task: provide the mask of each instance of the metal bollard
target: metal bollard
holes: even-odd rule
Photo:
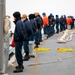
[[[36,54],[34,52],[34,41],[29,41],[29,56],[34,58]]]

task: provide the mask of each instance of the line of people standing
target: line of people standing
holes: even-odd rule
[[[60,33],[58,32],[65,30],[69,25],[69,23],[67,27],[67,22],[68,24],[70,20],[70,24],[72,24],[71,28],[75,27],[74,26],[72,17],[69,17],[72,19],[66,19],[65,15],[64,17],[62,16],[61,15],[60,19],[58,15],[56,15],[56,19],[55,19],[53,14],[51,14],[47,17],[45,12],[42,13],[43,19],[38,12],[33,13],[28,15],[29,18],[28,19],[26,14],[23,14],[22,17],[20,12],[14,12],[13,14],[15,26],[14,36],[15,46],[15,54],[18,65],[19,66],[16,66],[14,71],[13,71],[14,73],[23,72],[24,67],[23,65],[23,61],[28,61],[30,59],[29,52],[30,51],[29,46],[29,41],[32,41],[33,46],[35,42],[35,47],[33,48],[38,48],[40,43],[41,41],[42,43],[42,35],[41,31],[43,27],[44,33],[44,37],[45,37],[47,38],[55,33],[55,29],[54,28],[56,23],[56,33]],[[22,46],[24,49],[25,55],[23,59],[22,52]],[[59,30],[59,26],[60,24],[60,28]]]
[[[44,37],[48,38],[49,37],[55,33],[58,33],[65,30],[66,29],[73,29],[74,27],[74,17],[73,16],[69,16],[67,17],[64,15],[63,14],[60,18],[59,15],[55,15],[55,19],[54,16],[51,12],[49,16],[46,16],[46,13],[44,12],[41,14],[43,15],[43,19],[44,31],[45,36]]]
[[[26,14],[23,14],[22,17],[20,12],[14,12],[13,14],[15,26],[14,36],[15,46],[15,55],[18,65],[19,66],[15,66],[15,70],[13,71],[14,73],[23,72],[24,66],[23,65],[23,61],[26,61],[30,59],[29,54],[29,41],[32,41],[34,45],[34,41],[35,43],[35,48],[38,48],[38,46],[42,40],[42,38],[41,29],[43,24],[42,17],[38,14],[40,13],[36,12],[32,14],[30,14],[28,15],[29,19],[28,19]],[[22,50],[22,46],[24,49],[25,55],[23,59]]]

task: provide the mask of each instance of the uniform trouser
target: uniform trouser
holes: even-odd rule
[[[22,55],[22,51],[23,41],[18,41],[16,42],[15,43],[15,54],[18,65],[22,65],[23,63]]]
[[[58,33],[59,31],[59,24],[56,24],[56,29]]]
[[[63,30],[67,29],[67,26],[65,22],[63,25]]]
[[[44,26],[44,34],[47,35],[48,35],[48,26]]]
[[[39,41],[41,42],[42,41],[42,37],[41,28],[39,30]]]
[[[40,29],[37,30],[39,31],[35,33],[35,44],[39,45],[38,44],[41,42],[39,41],[40,35]]]
[[[64,29],[63,24],[60,24],[60,31],[63,31]]]
[[[33,32],[28,38],[29,41],[34,41],[35,37],[35,32]]]
[[[52,27],[50,26],[48,26],[48,34],[49,36],[52,32]]]
[[[72,21],[71,25],[71,29],[75,28],[74,27],[74,23]]]
[[[65,22],[65,29],[67,29],[67,24]]]
[[[52,33],[54,33],[55,32],[54,27],[55,25],[53,23],[52,28]]]
[[[49,35],[51,33],[51,29],[50,26],[47,26],[47,34]]]
[[[29,41],[25,41],[23,42],[24,50],[25,53],[29,53]]]

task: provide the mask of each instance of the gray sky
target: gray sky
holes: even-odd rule
[[[60,16],[65,14],[65,15],[69,16],[67,15],[73,15],[75,18],[75,7],[74,9],[75,0],[6,0],[6,15],[10,15],[12,17],[10,19],[12,23],[12,30],[14,30],[14,26],[15,27],[12,20],[13,20],[13,18],[12,14],[16,11],[20,11],[22,15],[23,13],[24,15],[24,13],[28,15],[28,14],[36,12],[36,11],[40,13],[40,15],[44,12],[46,12],[47,16],[48,15],[51,13],[53,13],[53,15],[57,15],[56,14],[60,15]]]
[[[6,14],[11,15],[12,15],[13,12],[18,11],[19,11],[23,14],[24,13],[29,14],[30,13],[34,13],[36,11],[40,12],[41,15],[43,13],[41,12],[46,12],[48,16],[51,12],[52,13],[55,15],[55,14],[64,15],[62,14],[70,15],[74,15],[75,17],[75,9],[73,8],[75,3],[75,0],[6,0]]]

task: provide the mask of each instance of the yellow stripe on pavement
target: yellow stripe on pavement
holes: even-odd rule
[[[75,51],[71,48],[59,48],[58,47],[57,52],[73,52]]]
[[[35,47],[34,52],[46,52],[50,51],[50,48],[36,48]]]

